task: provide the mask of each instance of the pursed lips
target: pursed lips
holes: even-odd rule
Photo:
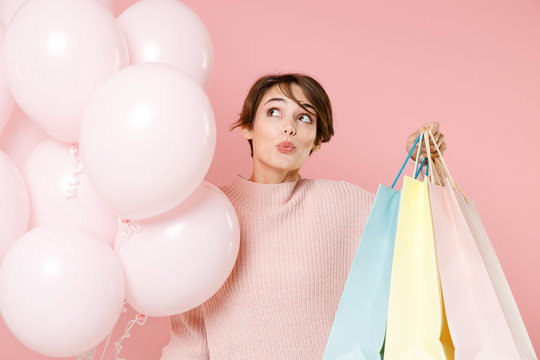
[[[278,150],[283,153],[289,153],[293,152],[296,148],[291,142],[282,142],[277,145]]]

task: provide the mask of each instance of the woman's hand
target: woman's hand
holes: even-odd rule
[[[444,135],[439,131],[439,123],[435,122],[431,122],[423,125],[420,129],[413,133],[409,135],[406,146],[407,153],[409,153],[416,140],[421,132],[422,128],[429,128],[431,131],[440,151],[443,156],[446,149],[446,143]],[[434,158],[440,157],[439,156],[435,147],[433,141],[430,136],[429,142],[431,157]],[[423,162],[427,155],[425,144],[425,140],[423,140],[421,146],[421,150],[419,162]],[[417,151],[416,147],[411,156],[412,161],[416,161]]]

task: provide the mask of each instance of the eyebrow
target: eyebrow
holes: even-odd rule
[[[265,102],[264,104],[267,104],[268,102],[275,101],[280,101],[285,102],[286,100],[282,98],[278,98],[274,97],[276,98],[272,98]],[[304,107],[312,109],[315,113],[316,112],[314,107],[311,104],[307,103],[301,103]]]

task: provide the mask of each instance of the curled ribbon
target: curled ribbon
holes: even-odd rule
[[[130,332],[135,324],[142,326],[147,322],[148,316],[140,313],[136,313],[135,318],[131,320],[127,323],[125,331],[118,341],[115,342],[114,349],[115,352],[114,356],[115,360],[126,360],[123,358],[119,358],[119,353],[123,350],[122,341],[127,338],[131,336]]]
[[[121,228],[121,233],[122,237],[127,238],[128,238],[135,233],[140,233],[142,229],[141,228],[140,224],[135,223],[128,219],[124,218],[120,218],[119,220],[119,224]]]
[[[78,187],[80,183],[79,177],[84,171],[79,150],[78,145],[74,143],[71,146],[70,152],[74,162],[75,168],[68,183],[68,186],[65,193],[65,198],[68,200],[76,198],[78,194]]]
[[[97,347],[94,348],[82,354],[76,356],[76,359],[79,360],[93,360],[94,358]]]
[[[119,230],[120,236],[118,240],[115,245],[115,251],[118,252],[124,242],[128,240],[133,234],[138,233],[142,231],[141,225],[133,222],[131,220],[124,218],[119,218]]]

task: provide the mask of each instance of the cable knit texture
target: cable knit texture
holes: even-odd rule
[[[229,278],[218,292],[206,302],[191,311],[171,317],[171,341],[162,351],[162,360],[232,360],[321,359],[323,354],[349,270],[375,195],[349,182],[318,179],[304,179],[278,184],[264,184],[252,182],[236,174],[230,184],[220,187],[235,207],[241,226],[241,245],[236,263]]]

